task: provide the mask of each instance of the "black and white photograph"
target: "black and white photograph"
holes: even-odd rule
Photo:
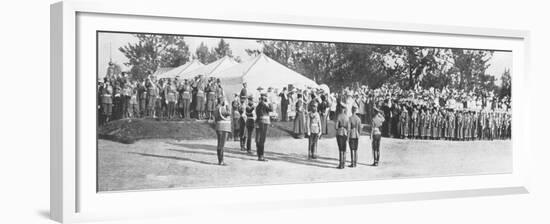
[[[513,172],[512,135],[512,51],[444,47],[315,41],[157,33],[100,30],[96,32],[97,66],[97,191],[159,190],[173,188],[206,188],[355,181],[495,174],[504,174]]]

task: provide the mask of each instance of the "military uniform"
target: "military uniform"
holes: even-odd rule
[[[264,153],[265,147],[264,149],[267,134],[267,130],[270,123],[270,118],[269,113],[272,109],[263,98],[259,103],[256,108],[256,127],[257,125],[256,134],[256,141],[258,157],[258,161],[268,161],[264,157]],[[262,98],[268,97],[264,94],[262,94]]]
[[[181,102],[180,103],[182,107],[182,117],[185,117],[186,119],[190,119],[191,108],[190,108],[192,96],[191,90],[191,86],[189,84],[185,83],[181,86],[180,94],[181,100]]]
[[[424,121],[425,126],[424,131],[424,136],[426,139],[430,139],[431,137],[432,121],[432,117],[430,112],[428,108],[426,111],[425,118],[425,123]]]
[[[148,82],[147,85],[147,108],[148,112],[147,115],[151,117],[154,117],[155,115],[155,110],[158,92],[158,88],[157,87],[154,83],[150,82]]]
[[[321,118],[320,114],[316,111],[311,111],[313,112],[308,113],[308,119],[307,132],[309,137],[308,146],[308,159],[316,159],[316,154],[319,136],[321,135]]]
[[[345,165],[346,148],[347,142],[348,132],[350,127],[349,120],[345,113],[341,112],[340,113],[337,117],[335,125],[336,133],[336,138],[338,146],[339,152],[339,164],[337,168],[339,169],[343,169]]]
[[[225,142],[227,138],[227,134],[231,131],[231,122],[230,118],[231,112],[227,105],[218,104],[217,108],[214,112],[215,121],[216,123],[217,143],[218,143],[217,147],[218,165],[225,165],[224,160],[224,148]]]
[[[138,92],[137,89],[133,89],[135,90],[132,90],[132,94],[130,99],[129,116],[131,118],[138,117],[139,113],[140,113],[139,108],[138,96]]]
[[[438,112],[434,110],[432,114],[431,115],[431,138],[433,139],[437,139],[438,137],[439,120],[438,119]]]
[[[414,108],[411,115],[411,122],[410,126],[411,128],[410,134],[412,138],[417,138],[418,136],[419,125],[418,118],[419,120],[418,114],[418,110],[415,108]]]
[[[195,109],[198,113],[198,120],[203,119],[205,108],[205,89],[204,84],[202,80],[199,80],[196,86],[196,100]]]
[[[245,109],[246,121],[247,136],[246,145],[246,149],[248,153],[251,153],[251,144],[252,136],[255,126],[255,107],[253,101],[249,97],[248,104]]]
[[[456,139],[455,138],[455,127],[456,125],[455,120],[455,116],[454,111],[450,111],[448,112],[447,133],[447,139],[452,140]]]
[[[240,138],[240,145],[241,151],[245,151],[246,149],[246,141],[247,137],[246,132],[246,124],[247,118],[245,112],[245,102],[246,98],[242,97],[240,102],[238,110],[239,116],[238,122],[239,124],[239,130],[238,134]]]
[[[409,117],[409,113],[406,108],[403,108],[400,115],[399,126],[400,137],[403,138],[407,138],[409,135],[409,122],[410,124]]]
[[[166,86],[164,90],[165,98],[167,105],[167,113],[168,119],[173,119],[175,115],[177,99],[177,95],[178,95],[176,87],[173,85],[170,84]]]
[[[209,113],[209,116],[211,116],[211,114],[215,108],[216,104],[216,87],[212,84],[214,83],[209,83],[206,89],[207,98],[206,99],[206,109]],[[210,120],[210,117],[209,118]]]
[[[373,160],[374,158],[373,166],[377,166],[380,158],[380,150],[381,134],[380,127],[381,129],[383,122],[384,124],[384,117],[379,113],[373,118],[371,135],[372,142]]]
[[[439,132],[439,138],[442,139],[446,139],[446,130],[447,120],[446,113],[445,111],[441,111],[439,114],[439,127],[440,125]]]
[[[464,114],[461,110],[457,115],[458,116],[457,121],[457,132],[458,132],[457,136],[458,140],[464,140],[464,136],[465,118]]]
[[[419,138],[424,139],[426,135],[425,134],[425,128],[426,114],[424,110],[421,110],[419,114],[419,123],[418,134]]]
[[[105,86],[107,87],[102,88],[101,97],[101,108],[103,119],[102,123],[110,122],[108,121],[110,120],[112,113],[113,101],[112,96],[113,88],[109,85]]]
[[[121,110],[122,118],[126,118],[129,117],[130,111],[130,101],[132,94],[132,90],[131,86],[127,83],[125,85],[124,83],[121,93]]]
[[[139,84],[137,88],[138,99],[139,103],[139,109],[140,113],[139,116],[141,117],[145,117],[147,113],[147,90],[144,85],[140,84]]]
[[[361,120],[359,116],[355,114],[353,114],[349,119],[350,130],[349,131],[349,141],[351,160],[351,165],[348,167],[356,167],[357,163],[357,156],[358,143],[360,135],[361,129]]]

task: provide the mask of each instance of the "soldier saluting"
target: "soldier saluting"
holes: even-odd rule
[[[268,161],[264,157],[264,149],[266,138],[268,126],[270,125],[270,118],[269,114],[272,110],[271,106],[267,103],[267,93],[261,93],[259,102],[256,108],[256,141],[258,161]]]

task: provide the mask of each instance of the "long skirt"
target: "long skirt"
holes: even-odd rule
[[[296,117],[294,121],[294,126],[293,130],[295,134],[299,135],[305,133],[305,122],[304,113],[302,112],[297,112],[296,115]]]

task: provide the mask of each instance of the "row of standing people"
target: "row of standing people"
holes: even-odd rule
[[[213,113],[217,102],[224,97],[224,91],[219,79],[206,79],[201,76],[189,80],[167,79],[156,80],[153,76],[141,82],[130,80],[126,78],[106,78],[98,84],[98,106],[100,118],[100,125],[112,120],[130,118],[144,118],[144,117],[165,119],[169,120],[180,119],[214,119]]]
[[[413,139],[454,140],[480,140],[511,139],[511,115],[505,112],[495,111],[456,110],[448,108],[425,107],[400,105],[397,110],[395,110],[390,114],[385,113],[387,122],[383,126],[383,135],[389,137]]]

